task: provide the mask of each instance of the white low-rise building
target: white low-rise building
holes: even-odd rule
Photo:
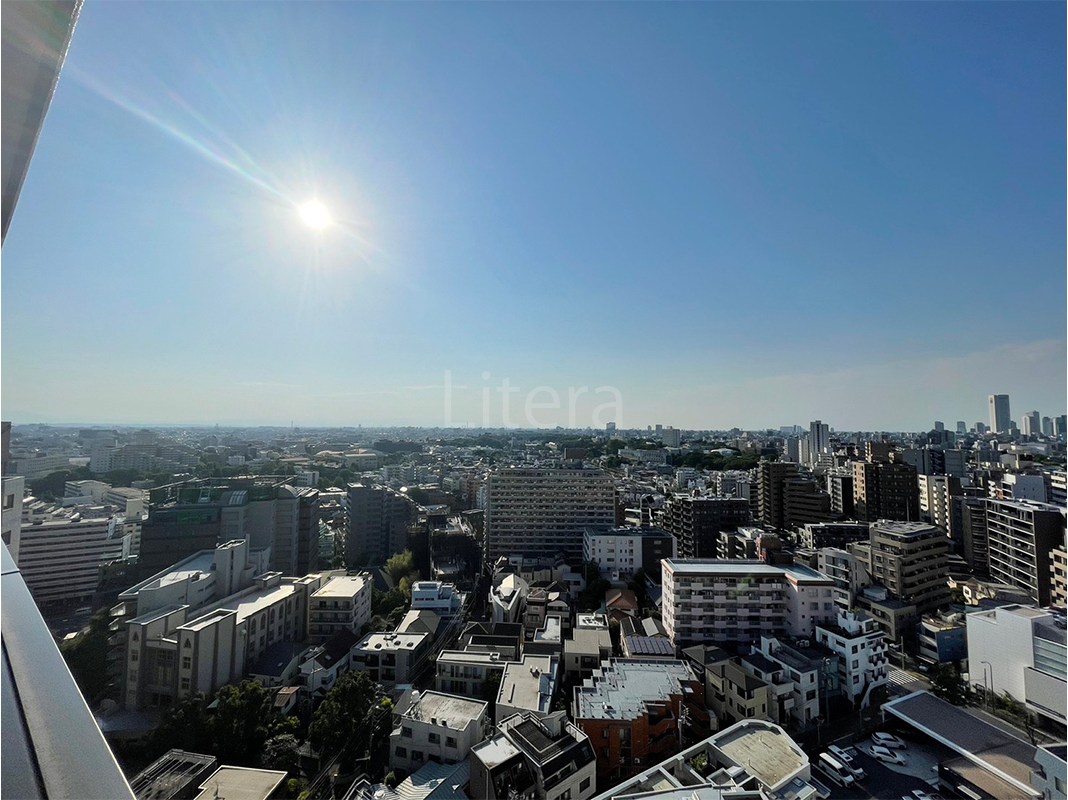
[[[369,572],[356,575],[332,577],[312,595],[309,606],[309,635],[315,642],[324,642],[340,630],[347,629],[358,634],[362,627],[370,621],[373,582]]]
[[[489,729],[488,702],[433,691],[412,693],[411,703],[401,716],[399,726],[394,729],[390,737],[390,767],[412,773],[428,762],[451,764],[465,760],[473,747],[482,741]]]
[[[361,640],[353,650],[353,667],[367,672],[373,681],[391,688],[398,684],[413,683],[423,670],[430,667],[430,654],[432,638],[429,633],[405,633],[387,632],[369,634]]]
[[[966,618],[970,682],[978,689],[1000,695],[1006,693],[1025,704],[1030,710],[1062,725],[1067,722],[1066,645],[1065,616],[1045,610],[1021,605],[1007,605],[988,611],[968,614]]]
[[[482,697],[485,682],[493,675],[503,675],[504,669],[511,661],[499,652],[445,650],[440,652],[435,662],[436,669],[435,684],[436,690],[470,697]]]
[[[867,707],[874,689],[886,685],[888,668],[887,659],[887,645],[884,634],[878,627],[874,619],[862,612],[839,612],[836,623],[823,622],[816,625],[816,642],[839,654],[839,675],[841,687],[851,702]]]
[[[433,611],[444,621],[451,620],[461,612],[464,604],[464,594],[458,591],[455,585],[436,581],[416,581],[412,587],[412,594],[411,609],[416,611],[425,610]]]

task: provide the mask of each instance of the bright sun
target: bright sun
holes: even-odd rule
[[[329,211],[323,204],[316,200],[312,200],[299,205],[298,210],[300,217],[305,224],[314,229],[322,229],[331,224],[332,218]]]

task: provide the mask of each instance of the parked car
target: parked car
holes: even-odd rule
[[[843,748],[833,745],[828,748],[828,752],[832,755],[850,771],[854,778],[858,781],[864,780],[867,776],[857,760],[852,756]]]
[[[902,765],[906,764],[904,755],[899,752],[880,745],[873,744],[869,750],[870,755],[874,758],[880,761]]]
[[[888,733],[882,732],[877,732],[872,734],[871,740],[874,744],[894,749],[904,749],[908,746],[902,740]]]

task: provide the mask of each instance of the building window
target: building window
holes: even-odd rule
[[[457,748],[457,740],[453,737],[446,737],[446,747],[453,748]]]
[[[191,656],[183,656],[182,661],[182,669],[191,669]]]
[[[404,725],[401,730],[402,736],[405,738],[412,738],[413,732],[411,728]]]
[[[435,744],[440,743],[440,738],[439,734],[435,733],[429,733],[428,739],[430,743]]]
[[[591,783],[591,779],[587,777],[581,781],[579,787],[580,791],[585,791],[589,788]]]
[[[407,751],[405,747],[397,746],[395,749],[395,755],[400,758],[407,758]]]

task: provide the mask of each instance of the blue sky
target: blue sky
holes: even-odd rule
[[[1051,416],[1065,411],[1065,5],[1052,3],[352,4],[86,3],[5,247],[2,280],[3,414],[18,421],[480,424],[484,389],[509,378],[518,407],[533,387],[591,387],[577,402],[577,422],[591,421],[597,386],[618,388],[625,426],[764,427],[823,419],[839,429],[925,429],[934,420],[986,420],[986,394],[1010,393],[1015,418],[1034,407]],[[315,196],[342,222],[318,234],[301,224],[293,205]],[[566,424],[567,401],[534,414],[536,424]],[[486,423],[502,422],[500,394],[491,392]],[[443,398],[447,371],[455,387],[449,421]]]

